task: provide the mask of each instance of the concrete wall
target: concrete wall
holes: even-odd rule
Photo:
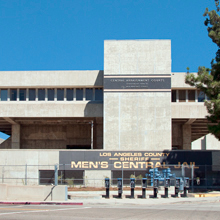
[[[213,136],[214,135],[209,134],[207,135],[202,137],[197,140],[192,142],[192,150],[219,150],[220,148],[220,141]]]
[[[32,165],[27,167],[27,185],[37,185],[39,184],[38,180],[39,176],[39,170],[54,170],[54,165],[59,163],[59,150],[27,150],[13,149],[7,150],[1,149],[0,156],[0,161],[1,161],[0,165],[7,165],[0,167],[0,183],[23,185],[25,184],[25,169],[26,169],[25,165]],[[11,177],[13,179],[7,179]]]
[[[32,87],[37,88],[45,88],[43,87],[51,88],[58,87],[62,88],[71,87],[69,88],[76,87],[88,87],[99,86],[99,87],[103,85],[103,71],[97,70],[91,71],[0,71],[0,88],[28,88]]]
[[[68,197],[67,192],[67,186],[58,186],[54,187],[51,194],[50,194],[52,187],[53,186],[22,186],[14,185],[0,184],[0,200],[4,200],[8,201],[12,200],[13,201],[45,201],[67,201]],[[45,200],[47,196],[48,196],[47,200]]]
[[[158,150],[171,149],[171,92],[107,92],[104,91],[104,150]],[[113,41],[105,41],[104,56],[104,72],[105,76],[114,75],[126,75],[167,74],[171,74],[171,49],[170,40],[129,40],[117,41],[111,40]]]
[[[173,119],[174,117],[175,119],[180,118],[188,118],[186,119],[193,118],[203,118],[205,119],[208,113],[206,108],[204,105],[204,103],[195,103],[197,102],[191,103],[173,103],[175,102],[171,103],[172,114],[171,114]]]
[[[171,83],[172,81],[171,85],[172,89],[178,89],[176,88],[187,89],[191,89],[195,88],[185,83],[186,72],[172,72],[171,77],[172,80]],[[198,74],[196,73],[192,73],[196,75]]]
[[[12,102],[2,101],[1,104],[0,113],[0,117],[103,117],[103,103],[101,102],[91,102],[87,101],[71,102],[51,102],[53,103],[43,101],[35,102],[36,101],[30,102]]]
[[[38,124],[20,124],[20,133],[15,133],[19,136],[20,148],[23,149],[66,149],[68,145],[81,147],[87,146],[91,146],[91,124],[87,123],[82,123],[78,124],[60,124],[56,125]],[[102,118],[94,118],[93,135],[93,149],[103,149],[103,122]],[[11,138],[10,138],[4,142],[0,145],[0,149],[6,149],[14,147],[12,145]]]
[[[97,171],[93,171],[85,170],[85,186],[88,187],[86,186],[95,187],[103,187],[105,186],[104,181],[104,179],[108,177],[109,178],[111,179],[111,170],[107,170],[103,171],[99,170]]]

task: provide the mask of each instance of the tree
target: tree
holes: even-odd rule
[[[205,101],[205,105],[209,114],[207,118],[212,124],[208,126],[209,131],[220,141],[220,17],[218,14],[220,10],[219,4],[219,0],[215,0],[216,10],[209,11],[207,7],[203,16],[207,18],[204,23],[207,27],[208,35],[217,46],[218,47],[215,58],[211,62],[211,68],[207,68],[203,66],[198,68],[198,75],[192,74],[187,74],[185,81],[188,85],[194,86],[205,93],[209,99]],[[187,73],[189,70],[187,67]]]

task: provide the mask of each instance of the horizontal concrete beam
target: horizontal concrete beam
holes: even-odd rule
[[[186,118],[189,119],[195,119],[193,118],[200,119],[205,119],[208,114],[206,107],[205,108],[204,103],[171,103],[172,118],[175,119],[181,118],[182,119]]]
[[[0,117],[103,117],[103,106],[102,102],[91,102],[87,101],[77,102],[52,102],[54,103],[46,102],[42,102],[38,101],[40,102],[27,102],[23,103],[17,102],[7,102],[1,103],[0,113]]]

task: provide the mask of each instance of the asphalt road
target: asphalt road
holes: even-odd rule
[[[212,219],[220,219],[220,204],[219,199],[215,201],[208,201],[182,202],[166,204],[142,205],[121,204],[113,205],[106,204],[100,205],[91,204],[79,206],[55,205],[0,205],[0,219],[9,220],[36,220],[40,219],[53,220],[63,219],[72,220],[81,220],[88,219],[103,220],[124,219],[128,220],[143,219],[165,219],[186,220],[191,219],[195,220]]]

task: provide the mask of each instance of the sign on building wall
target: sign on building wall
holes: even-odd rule
[[[213,155],[213,151],[60,151],[59,155],[59,159],[60,169],[71,170],[122,170],[120,169],[129,170],[144,170],[157,167],[164,168],[168,168],[168,165],[175,165],[175,168],[180,168],[182,164],[188,166],[194,165],[195,169],[199,165],[213,165],[214,157],[217,165],[219,163],[220,151],[214,153]]]
[[[165,75],[165,74],[161,75],[157,75],[153,74],[155,75],[105,75],[104,78],[104,91],[107,92],[121,92],[119,91],[128,92],[139,92],[137,91],[144,92],[142,91],[150,92],[154,92],[161,91],[165,92],[167,91],[171,91],[171,77],[169,74]]]

